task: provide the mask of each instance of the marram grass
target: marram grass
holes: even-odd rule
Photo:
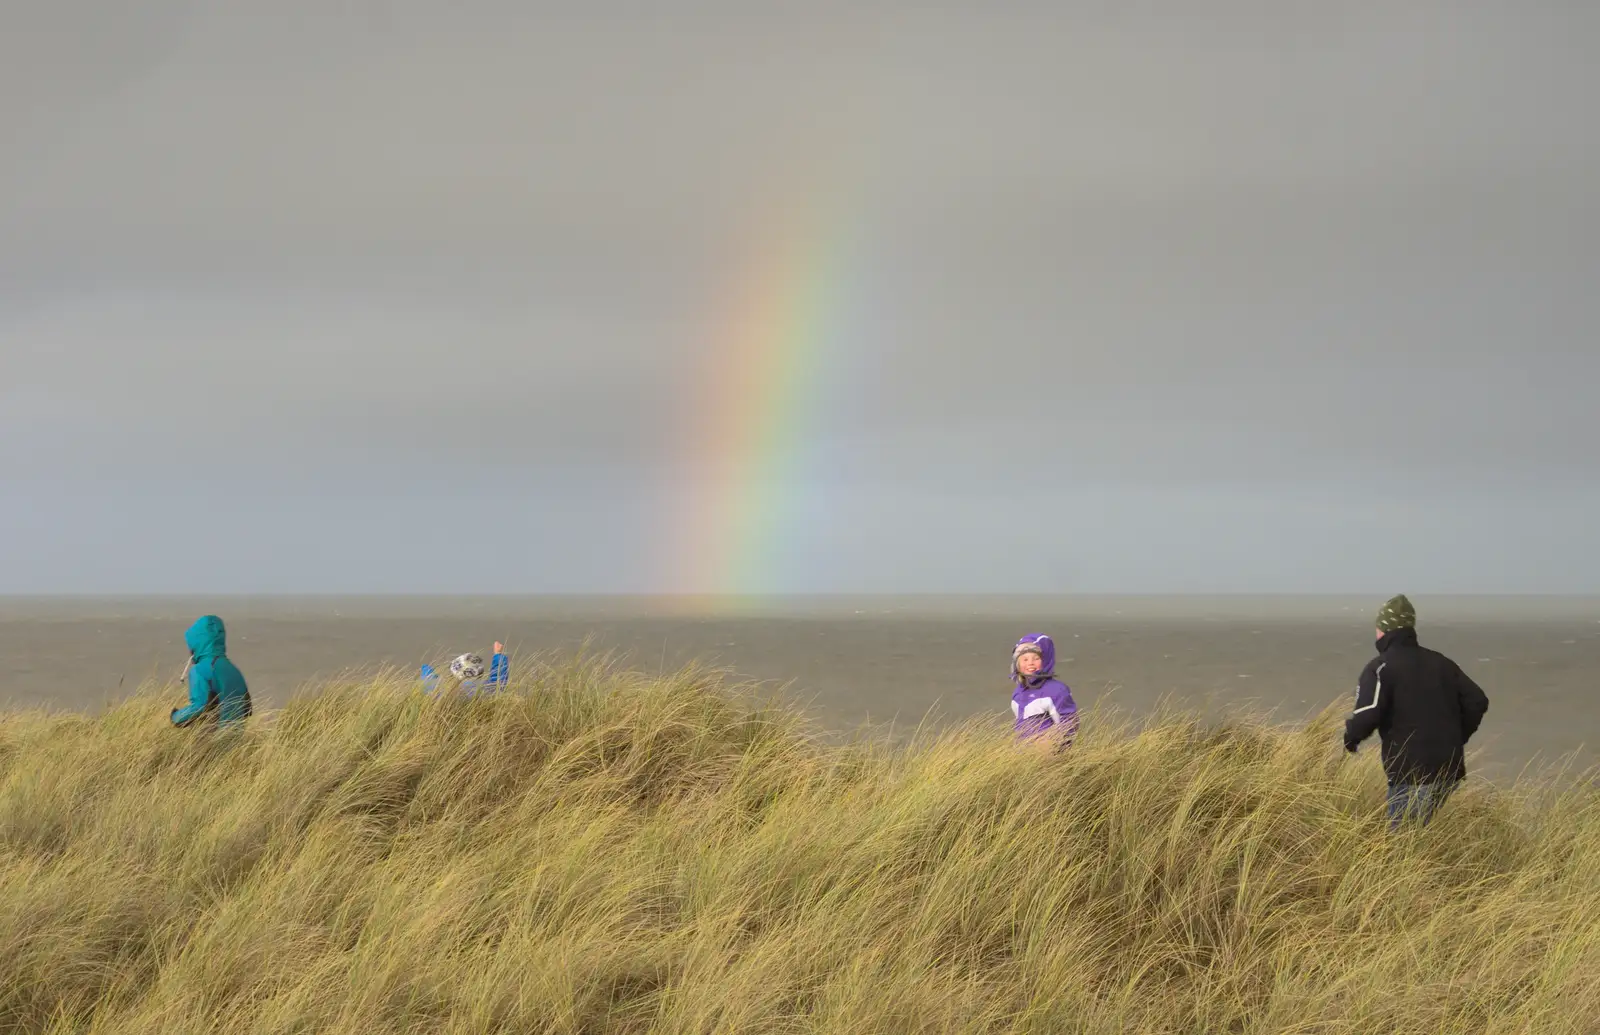
[[[1561,793],[1467,785],[1427,828],[1388,835],[1374,753],[1342,754],[1333,710],[1298,732],[1239,718],[1218,722],[1177,714],[1115,728],[1090,711],[1082,740],[1065,756],[1013,746],[998,721],[892,742],[823,740],[797,714],[697,669],[657,679],[586,659],[528,666],[501,697],[475,700],[425,698],[405,675],[353,678],[301,696],[238,735],[167,728],[172,692],[145,691],[101,716],[12,714],[0,717],[0,1032],[174,1033],[862,1033],[1407,1033],[1600,1033],[1600,792],[1580,780]]]

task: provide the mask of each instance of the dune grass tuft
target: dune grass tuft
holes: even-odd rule
[[[823,739],[798,712],[697,668],[653,678],[593,659],[541,660],[494,699],[426,698],[405,674],[385,673],[309,690],[237,734],[167,728],[168,699],[150,687],[103,715],[0,715],[0,1033],[560,1033],[1179,1033],[1592,1034],[1600,1030],[1600,797],[1592,783],[1463,788],[1427,828],[1387,833],[1377,763],[1341,753],[1332,712],[1295,731],[1243,716],[1211,721],[1173,711],[1136,726],[1089,714],[1081,741],[1062,756],[1013,745],[1002,728],[981,723],[924,734],[905,744]]]

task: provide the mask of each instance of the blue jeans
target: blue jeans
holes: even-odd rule
[[[1398,829],[1405,819],[1415,819],[1421,825],[1425,825],[1454,789],[1459,781],[1422,784],[1391,784],[1388,791],[1387,806],[1391,830]]]

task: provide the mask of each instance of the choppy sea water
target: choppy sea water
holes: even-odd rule
[[[575,651],[587,641],[643,670],[672,670],[696,658],[724,665],[743,678],[787,684],[827,728],[841,729],[893,720],[903,729],[927,717],[1007,716],[1009,647],[1022,632],[1046,631],[1058,640],[1059,671],[1088,715],[1107,704],[1137,717],[1164,697],[1219,713],[1229,705],[1254,705],[1291,722],[1351,696],[1360,666],[1372,655],[1372,614],[1380,600],[1325,597],[829,598],[740,602],[739,606],[636,598],[403,598],[0,599],[0,706],[93,710],[149,679],[175,680],[184,662],[183,630],[199,613],[216,612],[229,624],[230,653],[245,672],[260,707],[276,707],[300,686],[346,669],[437,662],[467,649],[486,653],[497,638],[516,651]],[[1600,761],[1600,598],[1414,598],[1423,642],[1456,658],[1489,692],[1492,706],[1479,740],[1474,774],[1503,781],[1528,764],[1573,753],[1579,766]]]

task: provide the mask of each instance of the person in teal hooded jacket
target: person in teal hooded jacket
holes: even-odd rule
[[[226,655],[226,632],[222,620],[213,614],[198,619],[185,633],[185,641],[191,655],[188,676],[190,703],[171,712],[173,726],[185,727],[214,714],[218,725],[224,727],[240,726],[254,711],[246,682],[240,670]]]

